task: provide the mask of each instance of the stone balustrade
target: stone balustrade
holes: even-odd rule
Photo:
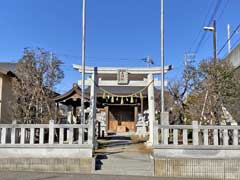
[[[192,125],[161,125],[155,124],[154,143],[153,153],[155,166],[154,171],[156,176],[166,177],[187,178],[219,179],[220,180],[238,180],[240,176],[240,136],[240,126],[222,126],[200,125],[196,122],[193,122]]]
[[[75,144],[76,145],[80,145],[89,144],[88,139],[89,141],[88,135],[87,137],[88,131],[88,125],[66,124],[54,124],[54,120],[50,120],[48,124],[14,124],[16,123],[10,124],[0,124],[0,147],[6,145],[29,145],[33,146],[42,145],[62,145],[67,144],[71,145]]]
[[[13,158],[17,157],[32,158],[78,158],[87,157],[92,158],[93,150],[93,140],[92,129],[89,124],[54,124],[54,120],[50,120],[48,124],[15,124],[17,123],[10,124],[0,124],[0,158],[4,157],[9,157]]]
[[[202,125],[198,125],[198,121],[193,121],[192,125],[157,125],[157,129],[156,130],[157,132],[155,136],[155,145],[178,147],[178,149],[180,145],[182,148],[187,147],[191,147],[196,148],[196,146],[200,146],[204,148],[204,147],[217,146],[221,147],[224,146],[238,146],[240,138],[239,139],[240,131],[240,126],[222,126]]]

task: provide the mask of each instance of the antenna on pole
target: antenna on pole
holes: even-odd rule
[[[229,23],[227,27],[228,37],[228,53],[232,52],[231,51],[231,34],[230,29],[230,25]]]
[[[142,60],[146,63],[148,64],[148,68],[151,67],[149,66],[154,64],[154,62],[151,56],[147,56],[146,58],[140,59]]]
[[[184,65],[185,67],[190,64],[193,64],[195,61],[196,54],[194,53],[185,53],[184,56]]]

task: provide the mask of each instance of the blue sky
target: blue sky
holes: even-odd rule
[[[16,0],[1,0],[0,5],[0,61],[17,61],[22,56],[23,48],[28,47],[33,48],[40,47],[53,52],[64,62],[63,68],[65,72],[65,78],[62,83],[58,87],[58,92],[63,92],[71,88],[72,84],[80,78],[80,74],[74,70],[71,65],[81,63],[81,36],[82,0],[26,0],[22,1]],[[93,66],[147,66],[140,59],[150,55],[153,59],[156,65],[160,65],[160,0],[87,0],[87,65]],[[172,64],[174,68],[167,76],[168,80],[179,78],[183,65],[184,53],[189,51],[191,47],[196,47],[194,40],[202,27],[206,14],[208,19],[212,13],[214,5],[219,0],[165,0],[165,58],[166,64]],[[240,15],[239,10],[240,4],[240,0],[220,0],[222,2],[217,15],[218,43],[218,49],[222,46],[227,38],[227,33],[226,29],[228,22],[233,30],[240,22]],[[209,31],[196,57],[196,63],[204,58],[208,58],[212,56],[212,35]],[[233,45],[240,37],[240,32],[233,39]],[[226,49],[218,56],[223,57],[226,53]],[[208,9],[212,10],[207,15]]]

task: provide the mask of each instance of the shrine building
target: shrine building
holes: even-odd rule
[[[93,113],[93,119],[96,119],[98,113],[102,113],[105,117],[106,131],[109,133],[135,132],[139,114],[143,114],[144,111],[148,110],[149,131],[153,131],[153,124],[155,120],[155,112],[154,89],[161,86],[161,81],[159,80],[161,72],[161,67],[141,68],[133,68],[99,67],[85,67],[85,71],[87,79],[85,81],[86,93],[89,97],[92,105]],[[73,65],[74,69],[78,70],[81,74],[82,70],[81,65]],[[171,66],[165,66],[164,69],[164,73],[168,72],[171,68]],[[81,88],[82,80],[79,80],[78,84]],[[163,84],[166,86],[166,82]]]

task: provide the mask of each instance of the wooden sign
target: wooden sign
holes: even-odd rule
[[[118,84],[128,84],[128,71],[125,69],[122,69],[118,70],[117,81],[118,79]]]

